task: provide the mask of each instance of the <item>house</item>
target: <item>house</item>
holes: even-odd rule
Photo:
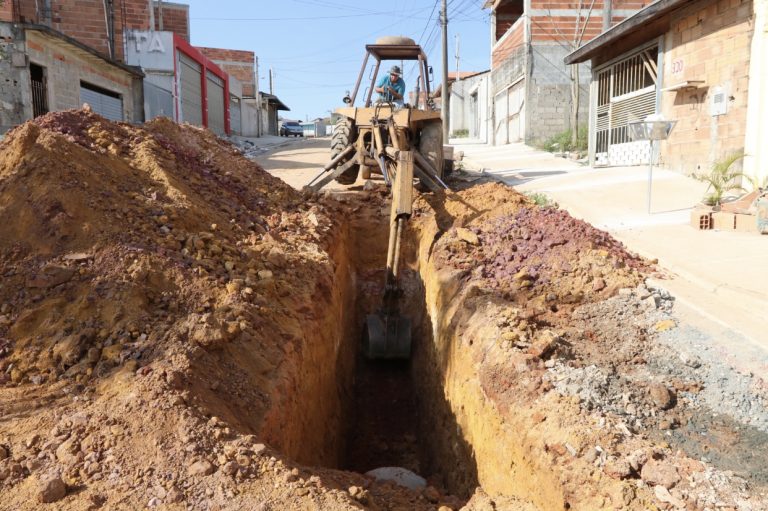
[[[145,73],[145,114],[147,119],[162,115],[170,117],[174,120],[207,127],[218,134],[230,134],[230,97],[229,76],[212,61],[176,33],[167,31],[126,30],[126,59],[128,63],[143,68]]]
[[[455,73],[449,74],[450,89],[451,97],[449,105],[450,111],[449,125],[453,136],[460,134],[488,143],[488,135],[491,128],[488,114],[490,110],[489,99],[490,77],[490,70],[482,72],[463,72],[457,81]]]
[[[150,0],[116,0],[108,2],[97,0],[10,0],[4,2],[0,9],[0,20],[21,23],[45,25],[72,38],[102,54],[114,60],[124,62],[124,30],[148,30],[170,31],[189,42],[189,5],[177,3],[152,1],[153,9],[149,10]]]
[[[143,121],[142,94],[143,71],[114,60],[75,39],[45,25],[0,21],[0,85],[0,133],[28,120],[51,111],[78,108],[87,102],[94,111],[112,120],[138,122]]]
[[[125,110],[124,119],[138,122],[160,115],[168,116],[179,122],[188,122],[208,127],[219,134],[235,133],[251,136],[261,135],[261,102],[254,73],[256,59],[253,52],[210,48],[195,48],[190,45],[189,5],[179,3],[149,0],[51,0],[44,2],[33,0],[4,1],[0,6],[0,20],[28,27],[36,26],[38,33],[59,34],[56,44],[74,44],[83,51],[104,57],[121,70],[137,73],[146,77],[129,102],[126,91],[106,83],[98,84],[88,78],[69,82],[82,93],[81,81],[97,87],[102,96],[119,98]],[[57,98],[63,87],[48,87],[45,91],[45,103],[52,108],[79,106],[80,102]],[[31,116],[13,115],[3,110],[1,124],[12,125]],[[18,38],[22,34],[18,34],[11,52],[27,51]],[[40,77],[39,63],[25,72]],[[21,68],[20,57],[16,57],[17,74]],[[16,91],[12,93],[20,97],[27,92]],[[99,105],[90,105],[98,111]]]
[[[610,27],[650,3],[650,0],[602,0],[565,3],[545,0],[487,0],[483,7],[491,9],[491,69],[490,84],[492,129],[489,137],[492,144],[500,144],[519,141],[531,143],[564,131],[583,122],[579,117],[574,118],[571,106],[578,105],[577,113],[586,113],[588,109],[588,88],[591,77],[588,62],[568,69],[563,63],[563,58],[582,43],[598,35],[604,27]]]
[[[766,180],[765,121],[768,107],[765,99],[766,75],[766,9],[764,3],[747,0],[659,0],[599,36],[567,56],[565,63],[590,62],[592,66],[590,120],[590,158],[595,164],[612,166],[647,163],[651,157],[668,167],[687,174],[706,172],[714,162],[746,148],[751,157],[745,163],[745,169],[758,180]],[[650,114],[659,114],[677,123],[669,138],[661,144],[657,154],[651,156],[648,143],[630,140],[627,127],[630,122],[643,119]]]

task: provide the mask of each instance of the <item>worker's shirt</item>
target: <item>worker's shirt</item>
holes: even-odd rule
[[[390,79],[390,74],[386,73],[378,82],[376,87],[379,88],[389,86],[400,94],[403,99],[395,99],[390,92],[379,93],[379,100],[382,101],[394,102],[398,104],[402,105],[404,101],[405,89],[405,84],[403,78],[398,78],[394,83]]]

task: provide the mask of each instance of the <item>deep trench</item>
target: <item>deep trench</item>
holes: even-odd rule
[[[552,470],[550,458],[538,451],[541,438],[532,429],[526,410],[503,414],[484,391],[477,365],[480,354],[464,336],[493,336],[495,331],[485,320],[493,305],[471,288],[464,289],[462,276],[437,267],[429,255],[434,242],[445,228],[425,217],[407,228],[401,256],[403,268],[401,311],[412,321],[412,351],[410,360],[392,363],[365,360],[361,353],[363,327],[366,315],[380,308],[384,286],[389,208],[373,200],[360,208],[356,201],[340,224],[331,249],[335,277],[332,288],[318,291],[315,300],[317,322],[305,324],[305,339],[292,376],[290,389],[279,407],[273,407],[264,438],[298,463],[364,473],[380,467],[401,467],[412,471],[443,493],[467,501],[480,485],[489,494],[510,495],[546,510],[568,509],[558,471]]]
[[[391,361],[366,359],[362,353],[362,338],[366,315],[377,311],[383,295],[387,241],[387,216],[362,216],[351,221],[347,247],[355,284],[349,288],[355,297],[344,302],[355,304],[345,345],[355,350],[354,367],[349,375],[339,374],[348,390],[344,409],[346,431],[342,431],[340,464],[337,468],[363,473],[382,467],[401,467],[412,471],[443,491],[465,499],[477,485],[477,475],[468,446],[455,426],[444,427],[452,416],[444,395],[440,376],[435,369],[438,357],[433,344],[431,319],[427,312],[425,289],[419,271],[415,269],[417,240],[413,231],[407,231],[402,257],[404,264],[401,281],[404,294],[401,304],[401,312],[412,320],[412,355],[410,359]],[[462,475],[457,482],[456,466]],[[360,258],[361,250],[367,253]]]

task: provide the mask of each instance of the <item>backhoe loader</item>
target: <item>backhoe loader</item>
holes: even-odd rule
[[[412,39],[401,37],[384,37],[366,46],[366,54],[353,91],[344,98],[346,105],[335,112],[340,118],[335,127],[331,144],[332,159],[307,187],[315,192],[333,180],[343,184],[353,184],[360,174],[363,179],[369,179],[372,174],[380,174],[392,193],[385,287],[381,308],[377,313],[368,315],[363,338],[363,352],[369,359],[398,359],[409,358],[411,350],[411,320],[400,314],[399,306],[402,295],[400,283],[400,259],[401,243],[406,223],[412,214],[413,186],[418,183],[424,188],[434,191],[448,188],[443,179],[444,167],[442,125],[439,111],[435,109],[430,94],[430,71],[425,53]],[[412,104],[406,103],[401,108],[390,101],[373,101],[372,97],[381,65],[383,61],[415,62],[418,73],[415,89],[411,97]],[[354,106],[371,56],[375,60],[370,77],[370,84],[361,95],[365,97],[362,107]]]

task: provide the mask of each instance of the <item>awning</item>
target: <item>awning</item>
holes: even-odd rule
[[[275,106],[276,110],[291,111],[277,96],[270,94],[261,92],[261,95],[263,99],[267,100],[268,104]]]

